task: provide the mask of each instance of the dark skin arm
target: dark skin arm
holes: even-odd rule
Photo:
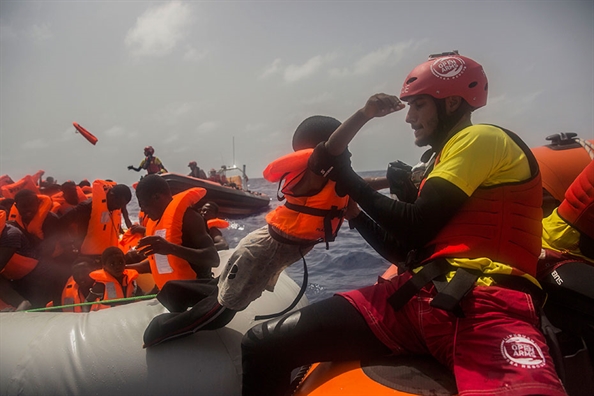
[[[209,229],[209,233],[214,243],[215,247],[217,251],[230,249],[229,248],[229,246],[227,242],[218,228],[214,227]]]
[[[104,292],[105,288],[105,285],[101,283],[97,282],[92,286],[92,287],[88,295],[87,294],[86,302],[90,302],[99,301],[103,299]],[[81,308],[83,312],[89,312],[92,306],[93,305],[83,305]]]
[[[192,246],[196,246],[198,248],[192,248],[171,243],[159,236],[154,235],[145,237],[140,240],[137,247],[140,252],[146,255],[154,254],[173,255],[177,256],[189,262],[190,264],[197,273],[202,273],[204,268],[209,268],[218,267],[220,260],[213,241],[207,232],[206,226],[202,217],[195,210],[187,209],[184,215],[182,229],[182,233]]]

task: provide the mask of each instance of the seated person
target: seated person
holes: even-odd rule
[[[227,228],[230,224],[225,220],[218,218],[219,207],[216,203],[212,202],[208,202],[201,208],[200,213],[206,222],[208,228],[208,232],[212,239],[215,245],[217,251],[229,249],[229,244],[221,233],[220,228]]]
[[[61,304],[63,306],[67,306],[86,302],[86,300],[95,281],[90,277],[90,273],[93,271],[94,267],[91,262],[82,260],[74,264],[72,268],[72,276],[67,281],[62,291]],[[63,307],[62,312],[83,312],[82,306]],[[49,302],[48,307],[54,306],[53,302]]]
[[[205,174],[204,170],[197,166],[197,165],[196,161],[191,161],[188,165],[188,167],[190,167],[191,172],[187,175],[189,176],[202,179],[207,179],[206,172]]]
[[[13,310],[25,310],[31,308],[40,308],[45,306],[51,299],[58,303],[60,302],[59,294],[63,283],[59,283],[59,278],[49,265],[40,263],[37,258],[37,251],[29,240],[18,227],[6,222],[6,210],[0,210],[0,300]]]
[[[137,246],[138,251],[149,258],[145,261],[135,264],[131,264],[127,267],[135,269],[140,273],[152,273],[156,285],[160,290],[168,280],[199,279],[212,279],[212,268],[219,265],[219,257],[213,242],[209,235],[203,218],[191,206],[196,204],[205,194],[205,189],[195,188],[184,191],[173,196],[166,180],[157,175],[147,175],[137,184],[136,193],[140,208],[149,219],[146,226],[146,236],[140,240]]]
[[[95,281],[86,299],[87,302],[104,301],[139,296],[143,294],[135,280],[138,276],[138,272],[131,269],[126,269],[124,254],[118,247],[107,247],[101,256],[102,269],[91,272],[90,277]],[[108,308],[114,306],[124,304],[121,302],[115,302],[107,304],[98,304],[91,306],[83,306],[83,311],[96,310]]]
[[[14,197],[15,202],[10,211],[9,220],[12,224],[18,227],[31,242],[35,249],[39,249],[39,257],[44,260],[57,256],[60,252],[56,250],[60,232],[58,216],[51,212],[53,205],[51,198],[45,195],[40,195],[30,190],[21,190]]]
[[[63,216],[67,212],[74,208],[78,204],[87,200],[88,198],[80,187],[76,185],[73,181],[65,181],[61,186],[61,192],[52,196],[52,200],[57,204],[52,211],[59,216]]]
[[[74,232],[70,232],[73,245],[80,255],[89,256],[97,260],[104,250],[110,246],[118,246],[118,241],[121,230],[121,223],[122,211],[131,200],[131,192],[128,186],[102,180],[94,180],[93,185],[93,197],[81,203],[60,218],[62,233],[75,228]]]

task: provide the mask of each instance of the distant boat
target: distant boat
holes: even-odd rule
[[[219,183],[174,173],[166,173],[161,175],[168,183],[173,194],[195,187],[205,188],[207,192],[206,196],[197,204],[199,206],[209,201],[215,202],[219,207],[219,212],[221,215],[234,216],[246,216],[267,210],[270,204],[270,198],[268,195],[242,189],[242,186],[246,183],[235,183],[237,187],[232,187],[220,185]]]

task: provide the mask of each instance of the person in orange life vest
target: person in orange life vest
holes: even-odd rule
[[[93,196],[75,207],[59,219],[63,233],[73,228],[77,231],[70,235],[74,249],[78,251],[80,255],[98,258],[106,247],[118,245],[118,240],[121,229],[121,212],[131,200],[131,192],[128,186],[96,179],[93,183]]]
[[[158,175],[147,175],[138,184],[136,188],[136,194],[140,208],[149,219],[146,228],[146,236],[139,241],[136,250],[148,258],[138,264],[130,264],[127,268],[132,268],[141,273],[152,273],[156,285],[160,290],[165,283],[171,280],[190,279],[212,279],[212,268],[218,266],[220,260],[213,242],[207,232],[205,221],[196,210],[192,208],[205,194],[204,189],[193,189],[187,190],[173,196],[166,181]]]
[[[61,305],[72,305],[86,302],[87,297],[95,281],[89,275],[93,270],[93,264],[88,261],[84,260],[76,263],[72,266],[72,276],[67,281],[62,291],[61,301]],[[61,308],[63,312],[83,312],[82,306]],[[49,306],[53,306],[53,302],[47,305]]]
[[[229,249],[229,244],[221,233],[220,228],[226,228],[230,225],[227,221],[218,218],[219,207],[216,203],[212,202],[206,202],[200,210],[200,213],[206,222],[207,224],[208,232],[212,239],[217,250],[217,251]]]
[[[15,310],[23,310],[44,307],[50,300],[59,303],[60,299],[57,290],[62,288],[63,280],[58,279],[52,265],[38,261],[38,251],[20,229],[6,220],[8,213],[4,210],[0,210],[0,299]]]
[[[189,283],[177,282],[166,285],[161,291],[158,298],[171,312],[159,315],[151,321],[144,334],[145,347],[149,347],[171,339],[191,334],[197,331],[224,327],[234,316],[236,312],[244,309],[266,290],[272,291],[283,269],[303,258],[317,243],[333,241],[343,220],[343,210],[347,207],[348,197],[340,197],[335,193],[334,182],[307,170],[307,161],[316,145],[325,141],[340,124],[339,120],[324,116],[314,116],[306,119],[295,130],[292,140],[293,153],[282,157],[270,163],[264,172],[264,177],[270,181],[284,183],[281,190],[288,202],[271,212],[266,217],[267,225],[250,233],[241,240],[222,271],[217,283],[209,285],[197,284],[193,294]]]
[[[139,167],[135,167],[132,165],[128,166],[128,170],[133,170],[137,172],[142,170],[146,170],[148,174],[153,174],[164,173],[168,172],[159,158],[154,156],[154,150],[152,146],[148,146],[144,148],[144,153],[145,157],[140,163]]]
[[[138,272],[132,269],[126,269],[124,254],[118,247],[107,247],[101,256],[102,269],[91,272],[89,276],[95,281],[86,299],[87,302],[104,301],[129,297],[141,296],[142,292],[135,280],[138,276]],[[123,304],[122,302],[116,303],[100,304],[90,306],[83,306],[83,312],[93,311]]]
[[[312,171],[336,180],[337,191],[348,194],[359,206],[352,205],[347,215],[351,223],[380,254],[401,266],[400,274],[362,289],[339,294],[277,319],[256,325],[242,339],[243,395],[279,395],[290,389],[291,370],[305,364],[333,359],[348,360],[407,354],[430,354],[454,373],[459,394],[468,395],[498,394],[503,389],[510,394],[564,395],[565,391],[558,378],[543,335],[539,330],[538,305],[542,302],[535,274],[540,247],[542,187],[536,160],[527,146],[513,133],[491,125],[472,125],[471,113],[487,103],[487,80],[481,65],[471,59],[454,52],[431,56],[405,78],[400,97],[409,105],[405,121],[411,125],[417,146],[430,146],[437,156],[421,184],[417,199],[411,203],[394,200],[373,190],[353,171],[348,162],[335,158],[368,121],[400,110],[405,107],[396,96],[375,94],[323,144],[318,145],[309,162]],[[528,362],[517,350],[531,350]]]
[[[187,175],[189,176],[202,179],[207,179],[206,172],[205,174],[204,170],[197,166],[197,165],[196,161],[191,161],[188,165],[188,167],[190,167],[191,172]]]
[[[57,205],[51,210],[59,216],[63,216],[67,212],[80,203],[88,199],[88,198],[84,193],[81,188],[76,185],[73,181],[65,181],[61,186],[61,192],[52,196],[52,200],[59,205]]]
[[[28,190],[21,190],[15,196],[15,202],[11,210],[9,217],[9,221],[21,229],[24,234],[31,242],[34,247],[39,250],[39,258],[43,261],[49,260],[57,253],[56,249],[60,236],[60,226],[58,216],[51,212],[53,205],[50,197],[43,195],[39,195],[32,191]]]

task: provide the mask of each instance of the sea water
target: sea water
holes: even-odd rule
[[[349,229],[349,223],[345,221],[341,228],[335,241],[330,243],[327,251],[324,243],[317,244],[312,251],[305,256],[309,274],[306,295],[311,303],[331,296],[337,292],[351,290],[370,285],[376,282],[378,277],[391,265],[374,251],[365,241],[356,230]],[[227,219],[231,226],[221,231],[232,249],[236,247],[240,240],[249,233],[265,225],[265,217],[268,211],[263,212],[239,219]],[[277,184],[269,182],[262,178],[249,179],[248,189],[268,195],[271,199],[269,211],[282,204],[277,198]],[[286,273],[301,286],[303,279],[303,262],[299,261],[288,268]],[[135,196],[129,205],[129,211],[132,221],[136,221],[139,209]],[[385,171],[360,172],[361,177],[376,177],[385,175]]]

